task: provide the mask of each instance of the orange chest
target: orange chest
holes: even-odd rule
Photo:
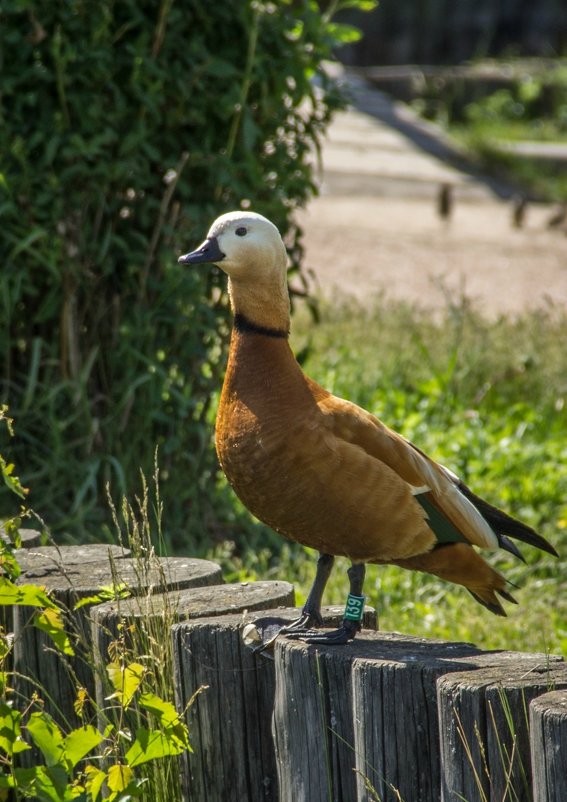
[[[275,397],[256,399],[248,392],[246,399],[228,388],[223,393],[217,416],[216,427],[216,448],[220,463],[231,484],[237,489],[243,484],[261,483],[265,477],[277,469],[277,463],[289,442],[286,436],[289,432],[290,422],[285,405],[278,404]]]
[[[274,442],[280,437],[293,417],[301,416],[306,404],[313,401],[305,390],[305,380],[286,340],[233,332],[226,374],[217,415],[216,428],[216,446],[223,468],[234,460],[250,458],[255,449],[261,454],[267,441]]]

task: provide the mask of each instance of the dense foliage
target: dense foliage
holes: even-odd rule
[[[107,515],[103,489],[108,481],[118,494],[138,480],[138,470],[151,475],[155,445],[159,447],[166,530],[197,535],[197,524],[208,517],[216,470],[206,418],[219,375],[226,333],[226,304],[219,275],[178,267],[175,255],[202,239],[212,219],[223,210],[250,206],[273,219],[286,234],[292,260],[298,265],[301,235],[290,214],[313,193],[313,151],[341,98],[321,64],[350,29],[334,24],[314,0],[204,4],[198,0],[150,2],[146,0],[74,0],[64,3],[6,0],[0,11],[2,84],[0,97],[1,353],[0,396],[17,422],[18,446],[10,451],[25,482],[33,488],[31,503],[54,527],[77,533],[93,532]],[[12,513],[6,496],[0,498],[0,515]]]

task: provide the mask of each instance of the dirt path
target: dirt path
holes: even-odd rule
[[[567,305],[567,238],[565,231],[549,230],[546,223],[554,209],[545,205],[528,205],[522,229],[512,226],[513,203],[508,189],[486,181],[469,172],[466,165],[452,160],[439,131],[414,119],[410,111],[354,80],[352,89],[356,106],[337,116],[324,147],[321,193],[299,217],[305,231],[306,267],[323,294],[350,294],[364,301],[376,293],[433,307],[445,302],[441,285],[457,293],[464,291],[489,315],[520,312],[527,307],[540,307],[550,302]],[[436,208],[441,184],[450,184],[453,201],[450,219],[441,219]]]

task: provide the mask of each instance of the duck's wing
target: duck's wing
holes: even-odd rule
[[[330,395],[319,402],[321,410],[330,417],[336,436],[354,443],[395,470],[397,474],[412,486],[415,498],[425,510],[431,527],[435,532],[438,542],[457,542],[459,532],[465,542],[489,549],[502,548],[522,560],[522,554],[509,538],[513,538],[558,557],[556,549],[534,529],[487,502],[472,492],[461,479],[446,467],[434,461],[407,439],[387,427],[375,416],[349,402]]]
[[[430,458],[402,436],[390,429],[377,418],[356,405],[331,395],[319,400],[319,407],[333,433],[337,438],[362,448],[366,453],[385,464],[411,487],[415,500],[421,503],[440,542],[459,540],[485,548],[495,549],[501,545],[495,532],[476,507],[459,488],[459,479],[447,469]]]

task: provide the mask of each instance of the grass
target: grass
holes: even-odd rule
[[[425,575],[390,567],[369,566],[365,586],[368,602],[378,609],[381,629],[432,637],[471,641],[486,649],[502,648],[567,654],[567,379],[563,346],[567,338],[567,315],[564,310],[550,306],[515,319],[485,320],[464,297],[448,299],[446,310],[436,315],[401,304],[377,302],[365,310],[354,304],[321,304],[321,324],[315,326],[307,313],[299,310],[293,322],[293,345],[308,373],[330,390],[365,407],[457,473],[481,495],[534,526],[555,545],[562,557],[558,560],[525,546],[526,565],[498,553],[488,557],[518,588],[513,590],[520,606],[508,606],[508,619],[496,619],[462,589]],[[315,553],[294,544],[285,543],[259,525],[251,534],[251,543],[233,550],[229,543],[215,549],[213,556],[222,561],[232,578],[281,578],[295,582],[300,603],[306,596],[315,572]],[[325,603],[342,604],[347,594],[346,560],[338,560],[325,597]]]

